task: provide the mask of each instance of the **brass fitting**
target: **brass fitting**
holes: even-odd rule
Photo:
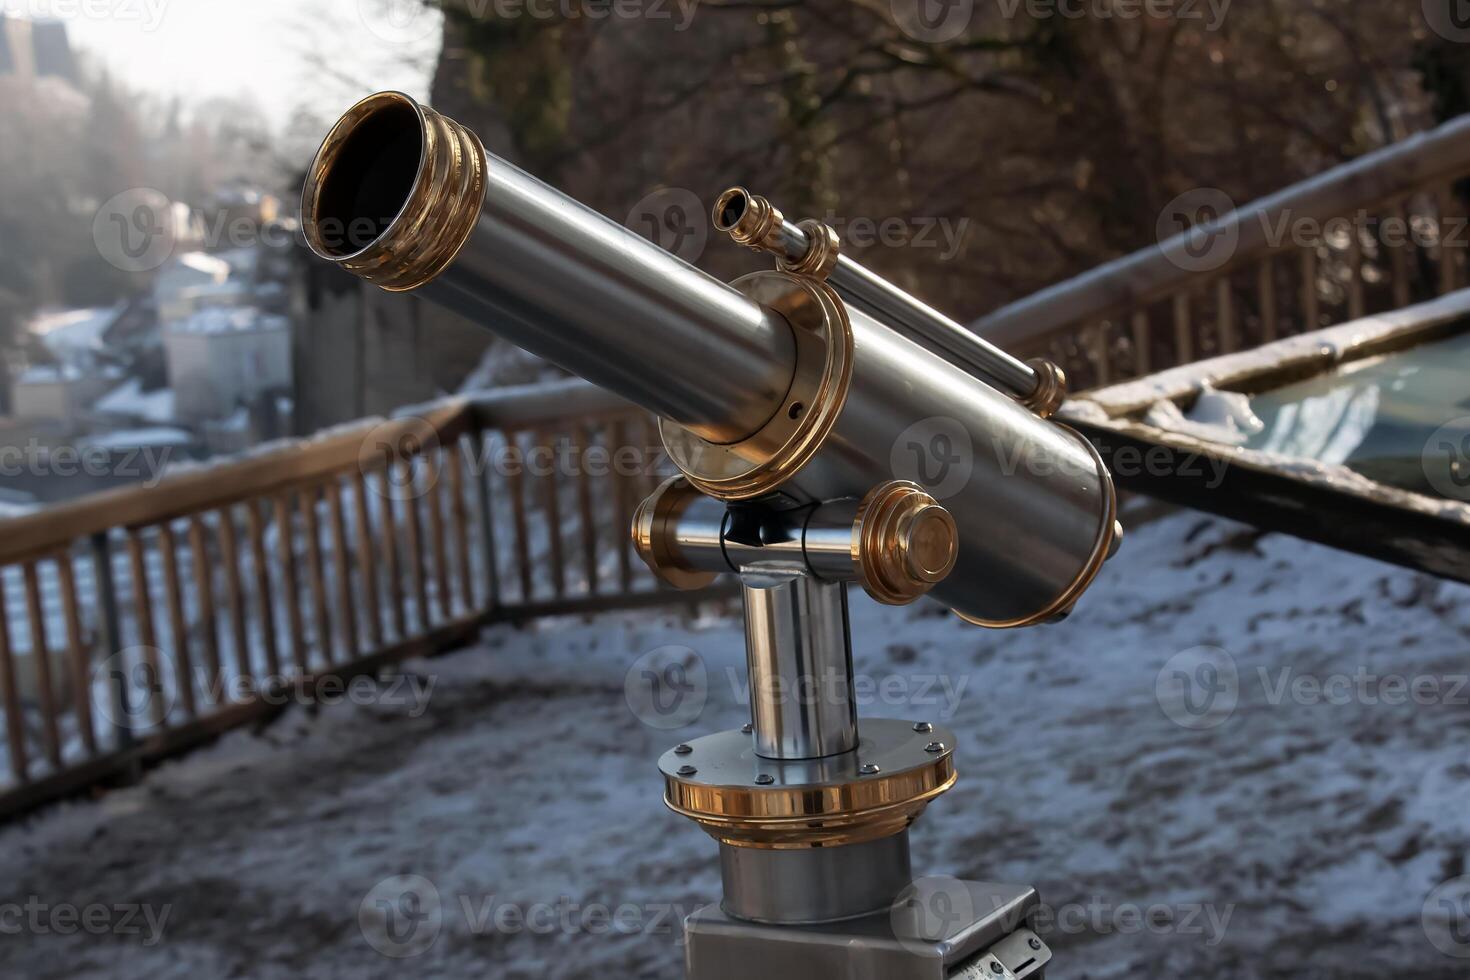
[[[1045,358],[1037,357],[1025,362],[1036,372],[1038,379],[1037,387],[1031,395],[1021,401],[1041,418],[1050,418],[1067,398],[1067,383],[1065,371],[1053,362]]]
[[[786,271],[825,281],[835,267],[840,256],[840,240],[836,231],[828,225],[815,219],[807,219],[798,223],[798,227],[805,233],[808,244],[806,252],[794,260],[784,255],[777,256],[778,267]]]
[[[715,228],[725,232],[738,244],[773,254],[781,271],[825,281],[837,264],[840,253],[840,240],[835,230],[816,219],[806,219],[795,225],[804,234],[807,245],[804,250],[798,252],[795,237],[784,234],[785,222],[783,214],[767,199],[738,186],[722,192],[711,213]]]
[[[716,201],[711,215],[715,228],[725,232],[737,243],[759,251],[772,252],[782,257],[785,253],[781,243],[781,231],[785,216],[768,200],[737,185],[723,192]]]
[[[637,506],[632,524],[633,541],[638,555],[659,579],[681,590],[695,590],[707,587],[718,577],[718,573],[695,570],[687,567],[672,551],[676,537],[674,526],[687,507],[703,496],[683,476],[667,479]]]
[[[852,548],[861,586],[877,601],[897,606],[915,601],[944,579],[952,570],[958,558],[958,531],[952,515],[918,485],[907,481],[890,481],[877,486],[861,501],[853,529]]]

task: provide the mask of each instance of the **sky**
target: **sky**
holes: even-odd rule
[[[439,44],[440,14],[423,10],[416,0],[0,0],[0,12],[24,17],[65,21],[74,47],[100,61],[130,87],[164,96],[179,95],[192,102],[217,96],[248,97],[257,103],[273,127],[282,128],[296,107],[304,103],[324,117],[333,116],[357,97],[391,87],[424,96]]]

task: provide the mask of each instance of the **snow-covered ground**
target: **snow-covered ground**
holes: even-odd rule
[[[1137,528],[1073,617],[1060,626],[1003,634],[975,631],[929,605],[892,610],[857,597],[852,606],[864,714],[941,721],[959,733],[961,780],[914,828],[916,865],[925,871],[1037,883],[1052,914],[1042,930],[1058,951],[1051,977],[1464,977],[1470,974],[1470,916],[1464,863],[1470,828],[1470,687],[1470,589],[1192,513]],[[476,649],[408,666],[420,684],[433,683],[426,712],[403,683],[385,684],[375,704],[291,711],[264,731],[243,731],[95,801],[65,804],[0,832],[0,977],[235,977],[678,978],[682,951],[671,918],[718,895],[714,842],[661,807],[655,757],[675,741],[742,721],[742,638],[729,617],[687,621],[674,612],[641,612],[490,630]],[[639,690],[648,668],[709,697],[688,727],[664,729],[697,712],[660,713]]]

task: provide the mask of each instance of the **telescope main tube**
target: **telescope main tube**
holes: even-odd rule
[[[665,449],[695,490],[725,501],[761,501],[775,509],[856,498],[895,480],[914,482],[945,506],[958,529],[955,568],[930,594],[970,622],[991,627],[1025,626],[1067,613],[1117,542],[1116,499],[1104,463],[1080,435],[1040,418],[940,354],[897,332],[881,314],[858,303],[845,303],[824,280],[795,270],[755,273],[727,286],[487,153],[471,132],[399,93],[381,93],[351,108],[329,135],[309,173],[303,204],[304,231],[317,254],[388,290],[416,292],[659,415]]]
[[[399,92],[373,94],[349,110],[328,135],[310,170],[303,194],[303,226],[313,252],[390,291],[415,291],[572,372],[723,444],[754,434],[781,407],[795,371],[794,338],[786,321],[726,285],[484,150],[474,133]]]

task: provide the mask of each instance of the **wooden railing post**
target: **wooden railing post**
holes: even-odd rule
[[[107,531],[91,535],[90,548],[92,553],[98,610],[99,641],[104,663],[121,654],[122,635],[113,569],[111,541]],[[128,749],[134,744],[134,736],[130,721],[131,709],[126,672],[115,667],[111,675],[113,739],[115,748]]]

